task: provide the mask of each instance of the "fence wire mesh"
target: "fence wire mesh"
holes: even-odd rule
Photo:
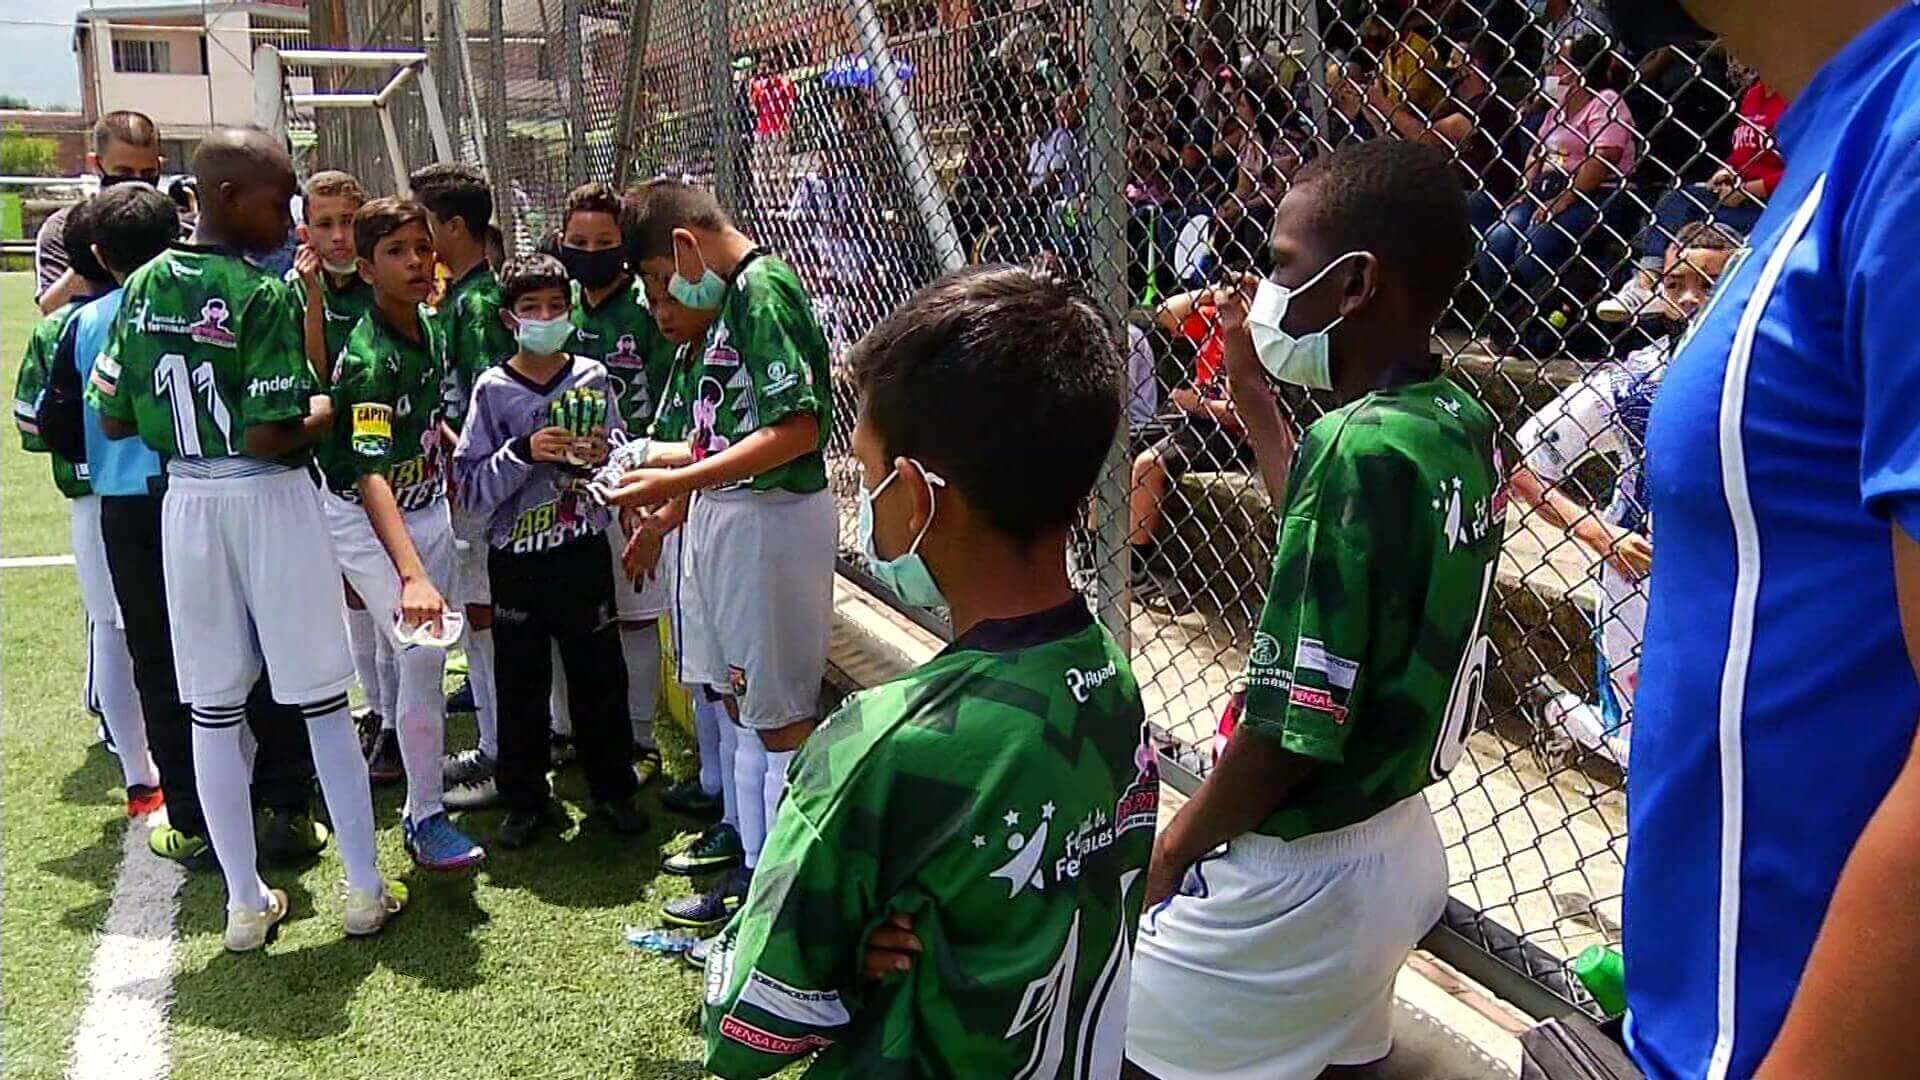
[[[1572,1002],[1592,1007],[1566,967],[1585,945],[1618,942],[1625,829],[1624,792],[1649,532],[1637,470],[1647,406],[1664,362],[1660,345],[1727,255],[1712,248],[1751,225],[1777,172],[1769,128],[1779,103],[1715,51],[1664,50],[1630,64],[1591,0],[379,0],[337,23],[341,43],[429,48],[459,155],[489,167],[511,246],[536,245],[575,182],[674,174],[711,182],[744,230],[798,267],[837,357],[890,308],[944,270],[974,261],[1040,264],[1077,279],[1109,310],[1130,357],[1129,421],[1076,546],[1074,570],[1106,623],[1129,645],[1151,717],[1180,763],[1204,776],[1266,591],[1275,517],[1227,395],[1206,286],[1238,273],[1265,273],[1274,211],[1301,166],[1343,143],[1371,138],[1415,139],[1446,150],[1468,189],[1481,250],[1435,338],[1449,372],[1501,418],[1503,461],[1517,468],[1488,631],[1495,641],[1484,706],[1459,765],[1428,792],[1450,856],[1453,931]],[[846,454],[854,402],[838,375],[830,473],[850,554],[856,473]],[[1319,395],[1287,390],[1283,405],[1303,428],[1331,404]],[[349,130],[320,157],[377,143]]]

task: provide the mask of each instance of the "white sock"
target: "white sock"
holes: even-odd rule
[[[693,702],[693,716],[698,744],[700,768],[700,783],[702,791],[710,797],[722,795],[730,780],[731,744],[722,749],[722,730],[731,726],[719,702],[708,701],[702,688],[688,688],[688,692]]]
[[[383,885],[377,869],[374,826],[368,770],[359,748],[348,710],[343,702],[316,715],[303,708],[303,714],[308,715],[308,733],[317,775],[351,889],[378,891]]]
[[[381,688],[381,695],[379,707],[382,718],[382,730],[395,731],[400,705],[401,685],[402,677],[394,644],[389,636],[382,634],[378,639],[376,654]],[[444,711],[444,693],[441,700]],[[441,664],[444,670],[444,657]]]
[[[735,756],[735,791],[740,795],[738,808],[739,830],[745,855],[745,864],[750,870],[757,865],[767,832],[764,797],[753,797],[764,791],[768,754],[757,733],[742,728],[737,733]]]
[[[569,688],[557,641],[550,646],[552,675],[550,687],[550,728],[553,734],[570,737],[574,731],[570,711]]]
[[[399,693],[397,737],[407,783],[406,817],[416,824],[442,811],[443,785],[441,762],[445,741],[444,650],[428,647],[409,648],[398,657]]]
[[[212,846],[226,882],[228,911],[261,911],[268,906],[267,888],[257,873],[257,853],[250,794],[250,772],[241,740],[245,731],[244,712],[222,711],[222,715],[207,718],[230,726],[204,727],[197,716],[191,736],[197,788]],[[364,784],[366,769],[355,745],[354,754]]]
[[[377,658],[377,644],[383,636],[368,610],[346,607],[345,617],[351,653],[356,674],[362,689],[366,706],[378,711],[382,709],[383,699],[380,670]]]
[[[149,751],[144,716],[133,678],[132,664],[124,629],[94,622],[90,627],[89,680],[93,707],[99,711],[112,737],[126,787],[160,785],[160,776]]]
[[[650,622],[643,625],[621,627],[621,640],[628,678],[628,707],[635,745],[643,749],[657,749],[654,731],[654,720],[659,701],[662,669],[659,631],[656,623]]]
[[[766,751],[767,763],[763,786],[764,810],[767,834],[770,834],[777,820],[777,812],[787,785],[787,772],[796,751]]]
[[[738,745],[742,732],[730,719],[719,701],[702,702],[710,707],[717,720],[717,768],[723,800],[723,823],[739,831],[741,826],[738,807],[735,765]],[[699,694],[704,698],[704,689]]]
[[[476,628],[469,622],[467,635],[466,650],[469,666],[469,680],[476,706],[476,717],[478,732],[478,748],[489,759],[498,760],[498,734],[494,676],[494,646],[491,628]]]

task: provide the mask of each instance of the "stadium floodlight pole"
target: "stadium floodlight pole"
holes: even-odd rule
[[[1095,299],[1117,337],[1116,344],[1126,354],[1125,318],[1130,306],[1126,271],[1128,210],[1124,197],[1125,94],[1127,90],[1117,25],[1121,13],[1115,0],[1087,0],[1084,25],[1090,96],[1086,130],[1091,141],[1088,203],[1081,217],[1082,229],[1090,227],[1090,269]],[[1123,651],[1131,652],[1131,548],[1128,542],[1131,471],[1128,448],[1128,419],[1123,408],[1114,443],[1109,450],[1096,491],[1098,511],[1095,545],[1098,566],[1097,615]],[[1130,400],[1131,390],[1122,364],[1122,401]]]
[[[965,265],[966,256],[935,173],[935,160],[926,143],[917,118],[891,55],[886,30],[873,0],[848,0],[848,10],[859,39],[861,51],[871,74],[873,91],[879,103],[881,115],[898,159],[910,183],[919,217],[939,265],[947,272]]]

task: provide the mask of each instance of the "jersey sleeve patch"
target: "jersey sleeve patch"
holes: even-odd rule
[[[355,453],[368,457],[384,457],[392,447],[393,407],[379,402],[356,403],[352,408],[351,429],[351,444]]]
[[[752,1050],[772,1055],[788,1057],[799,1056],[832,1044],[831,1040],[812,1033],[796,1037],[782,1036],[766,1031],[729,1014],[721,1019],[719,1031],[722,1038],[738,1043]]]
[[[748,974],[746,983],[737,998],[737,1003],[750,1004],[772,1015],[796,1024],[812,1027],[837,1027],[849,1023],[850,1016],[838,992],[830,990],[818,991],[800,989],[755,969]]]

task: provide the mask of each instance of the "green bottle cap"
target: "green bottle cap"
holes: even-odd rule
[[[1626,1008],[1626,997],[1624,980],[1624,960],[1622,954],[1609,946],[1593,945],[1584,950],[1574,961],[1573,969],[1576,976],[1608,1017],[1620,1015]]]

